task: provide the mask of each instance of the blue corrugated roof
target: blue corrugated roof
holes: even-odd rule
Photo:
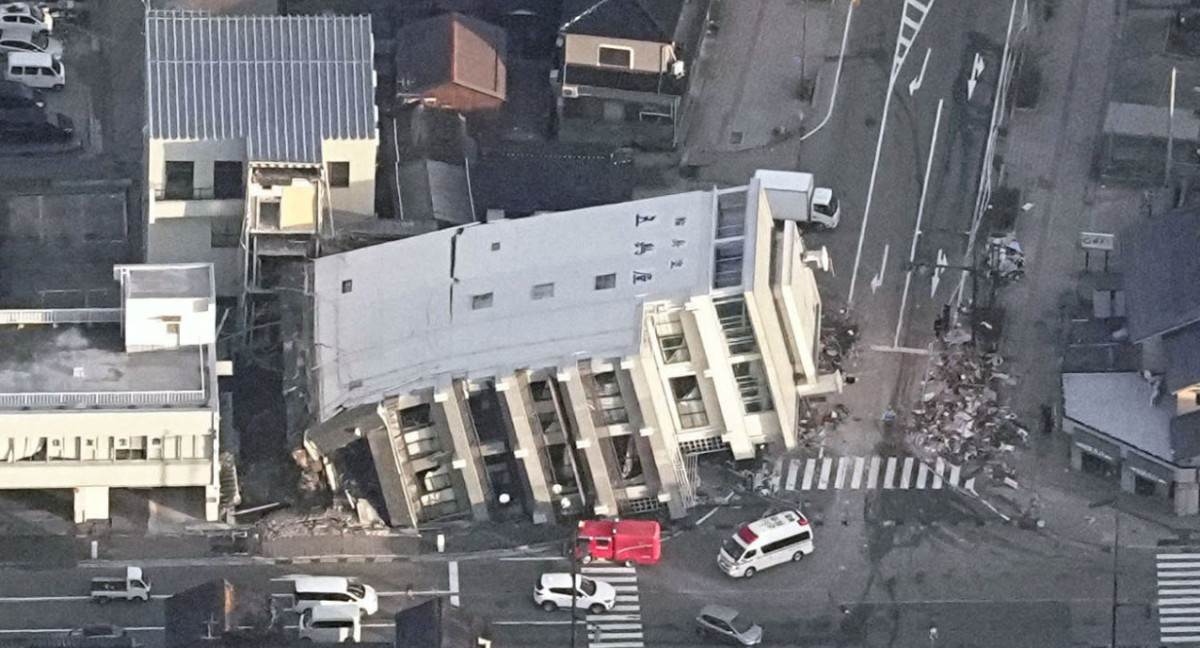
[[[150,11],[146,24],[148,113],[151,138],[171,140],[205,140],[246,139],[250,161],[320,163],[322,139],[377,139],[377,121],[374,100],[373,46],[370,16],[216,16],[194,11]]]

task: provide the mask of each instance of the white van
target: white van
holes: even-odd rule
[[[330,576],[290,575],[271,580],[271,594],[278,607],[285,611],[301,612],[320,606],[334,604],[351,604],[360,609],[362,614],[371,615],[378,611],[378,600],[376,592],[373,588],[344,577]]]
[[[756,521],[741,527],[734,536],[724,542],[718,556],[718,564],[725,573],[733,577],[751,578],[757,571],[789,561],[799,561],[814,550],[811,527],[807,519],[797,510],[789,510]]]
[[[6,80],[19,82],[34,88],[61,90],[65,85],[65,70],[61,61],[49,53],[21,52],[13,52],[8,55],[4,75]]]
[[[304,611],[298,623],[298,637],[302,640],[325,643],[359,642],[361,638],[360,608],[353,604],[323,604]]]

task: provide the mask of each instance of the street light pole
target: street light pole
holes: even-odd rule
[[[577,595],[579,586],[578,565],[579,531],[577,522],[572,531],[571,553],[570,558],[571,570],[570,574],[572,595],[571,593],[570,620],[570,648],[576,648],[577,618]],[[570,497],[563,497],[559,502],[565,516],[569,512],[571,505]],[[582,490],[580,496],[582,497]]]

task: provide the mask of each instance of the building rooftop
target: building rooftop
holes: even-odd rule
[[[506,96],[506,35],[503,29],[476,18],[458,13],[448,13],[411,23],[402,28],[396,38],[396,69],[401,78],[409,86],[402,91],[418,94],[443,83],[452,83],[503,100]]]
[[[371,21],[369,16],[216,16],[194,11],[149,11],[146,22],[150,138],[168,140],[246,140],[248,159],[259,162],[321,163],[323,140],[377,139]]]
[[[1127,263],[1125,268],[1127,309],[1131,339],[1137,343],[1200,321],[1200,256],[1195,253],[1200,247],[1200,210],[1193,206],[1167,211],[1143,220],[1122,232],[1117,238]]]
[[[200,298],[211,299],[214,294],[213,280],[211,266],[207,264],[177,265],[133,265],[117,266],[116,273],[124,273],[126,296],[132,298]]]
[[[435,385],[453,375],[490,376],[524,367],[565,366],[582,357],[616,358],[637,353],[641,338],[642,307],[645,302],[668,299],[679,300],[712,292],[717,197],[711,192],[693,192],[527,218],[472,225],[321,258],[314,261],[316,362],[319,372],[320,419],[327,419],[340,409],[378,401],[387,395]],[[755,213],[756,205],[744,206],[740,217]]]
[[[562,31],[569,33],[614,37],[643,41],[663,43],[673,43],[676,30],[686,0],[565,0],[563,8]]]
[[[636,171],[629,156],[617,154],[612,147],[544,142],[507,142],[492,146],[482,147],[477,161],[471,165],[471,187],[478,213],[483,214],[490,208],[518,214],[527,214],[546,211],[563,211],[627,201],[632,195]]]
[[[209,398],[201,347],[196,346],[165,350],[126,353],[119,324],[95,324],[90,326],[57,326],[0,327],[0,348],[7,349],[0,357],[0,409],[48,409],[82,407],[118,408],[204,405]]]
[[[1157,458],[1174,463],[1178,462],[1172,438],[1172,422],[1175,412],[1174,399],[1167,396],[1152,400],[1152,385],[1137,372],[1115,372],[1111,373],[1065,373],[1062,377],[1064,405],[1064,416]]]

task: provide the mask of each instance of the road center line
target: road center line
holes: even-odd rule
[[[448,563],[449,577],[449,587],[451,591],[456,592],[450,596],[451,605],[455,607],[460,607],[461,602],[458,594],[459,588],[459,566],[457,561],[451,561]]]

